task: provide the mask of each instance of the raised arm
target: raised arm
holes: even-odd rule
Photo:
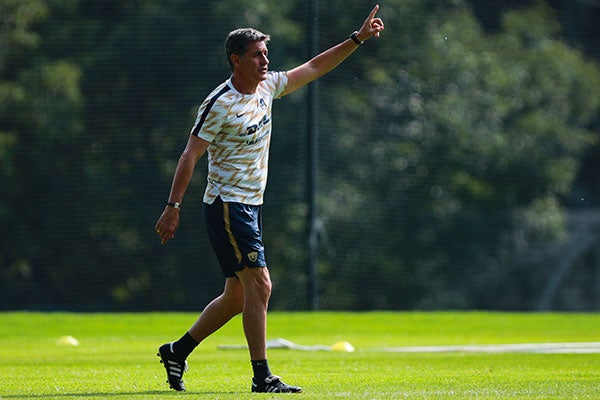
[[[319,54],[307,62],[287,72],[288,82],[287,87],[281,96],[294,92],[303,86],[320,77],[337,67],[340,63],[356,50],[359,45],[355,40],[350,37],[344,41]],[[379,9],[379,5],[376,5],[370,13],[357,33],[355,37],[359,42],[365,41],[374,36],[379,36],[380,32],[385,28],[382,19],[376,17],[376,14]]]

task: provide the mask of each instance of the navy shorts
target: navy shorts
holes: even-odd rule
[[[254,268],[267,266],[264,253],[264,247],[262,239],[262,205],[256,206],[232,202],[224,202],[218,197],[212,204],[204,203],[204,214],[208,235],[225,277],[235,277],[237,272],[242,270],[246,267]]]

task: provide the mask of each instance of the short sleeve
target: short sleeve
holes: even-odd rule
[[[229,90],[229,87],[225,85],[222,89],[212,96],[209,96],[202,104],[199,108],[197,117],[194,126],[192,127],[191,134],[212,143],[215,136],[220,132],[228,114],[227,106],[218,100]]]
[[[280,98],[286,87],[288,82],[287,73],[285,72],[270,72],[268,80],[268,84],[273,94],[273,98]]]

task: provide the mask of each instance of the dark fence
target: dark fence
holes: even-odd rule
[[[307,88],[274,103],[269,182],[264,205],[264,237],[274,286],[273,309],[455,309],[598,310],[600,306],[597,210],[600,206],[598,142],[600,98],[599,45],[600,4],[596,1],[459,1],[400,0],[382,2],[380,14],[387,26],[381,37],[365,43],[337,69],[319,81],[315,108],[309,107]],[[222,44],[229,29],[251,25],[272,35],[269,45],[270,69],[283,71],[309,59],[311,28],[321,51],[338,43],[359,27],[372,6],[360,1],[208,1],[86,1],[60,2],[37,0],[26,2],[1,2],[0,67],[0,305],[2,309],[83,310],[199,310],[222,289],[223,279],[205,234],[201,207],[207,160],[201,159],[185,199],[180,230],[168,246],[161,247],[153,229],[167,199],[174,168],[204,96],[230,75]],[[309,190],[311,179],[318,181],[312,205]],[[318,153],[312,153],[311,135],[317,134]],[[310,227],[317,245],[309,247]],[[316,111],[316,131],[309,128]],[[311,19],[312,6],[316,6],[317,20]]]

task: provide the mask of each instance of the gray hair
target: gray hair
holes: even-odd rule
[[[247,49],[248,44],[253,42],[262,41],[268,42],[270,40],[270,36],[252,28],[239,28],[230,32],[227,37],[225,43],[225,47],[227,59],[233,72],[233,64],[230,58],[231,54],[243,55]]]

